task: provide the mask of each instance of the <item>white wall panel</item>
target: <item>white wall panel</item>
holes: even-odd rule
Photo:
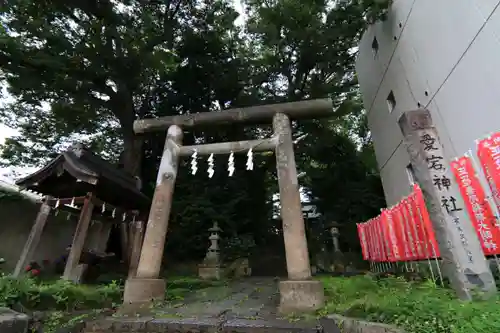
[[[495,35],[500,27],[499,22],[489,21],[468,51],[435,98],[441,116],[444,120],[439,129],[442,133],[448,133],[454,150],[456,154],[462,154],[474,146],[474,140],[491,132],[500,130],[500,44]],[[495,19],[500,20],[500,14],[495,13]]]
[[[436,92],[468,46],[485,20],[474,3],[481,0],[419,0],[415,3],[402,37],[408,41],[407,45],[412,45],[416,52],[416,56],[420,69],[428,83],[431,93]]]
[[[387,21],[378,23],[367,30],[360,45],[360,51],[356,67],[365,105],[368,110],[368,122],[371,129],[387,202],[392,205],[408,192],[408,183],[406,169],[408,158],[397,121],[402,112],[417,109],[417,102],[430,110],[448,158],[452,158],[463,153],[474,146],[474,140],[494,131],[500,130],[500,10],[497,6],[500,0],[395,0]],[[392,89],[396,100],[396,108],[389,114],[386,98]],[[374,58],[370,47],[374,36],[379,40],[379,56]]]
[[[495,8],[500,2],[500,0],[483,0],[479,1],[473,1],[477,9],[481,14],[485,21],[487,19]]]

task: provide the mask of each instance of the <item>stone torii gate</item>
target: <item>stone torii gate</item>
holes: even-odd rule
[[[314,100],[231,109],[222,111],[173,116],[135,121],[133,130],[137,133],[153,132],[168,129],[166,140],[157,178],[157,182],[146,230],[136,276],[126,281],[124,295],[124,304],[139,305],[147,304],[164,298],[166,285],[164,280],[159,278],[174,188],[178,167],[178,161],[181,156],[189,156],[196,150],[198,155],[237,153],[251,149],[255,151],[270,151],[275,150],[279,187],[288,280],[279,282],[281,312],[311,311],[321,307],[324,302],[324,292],[321,282],[311,279],[311,272],[297,176],[290,119],[302,119],[332,116],[333,108],[331,99]],[[186,146],[182,146],[183,128],[209,125],[242,123],[249,124],[262,124],[272,122],[274,135],[267,139]]]

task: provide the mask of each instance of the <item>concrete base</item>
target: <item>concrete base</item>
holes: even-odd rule
[[[325,301],[323,285],[320,281],[311,280],[305,281],[296,281],[289,280],[279,282],[280,299],[279,312],[283,314],[297,313],[312,312],[322,307]]]
[[[124,304],[135,304],[139,305],[144,304],[150,304],[156,301],[163,301],[165,298],[166,285],[164,279],[148,279],[135,278],[131,279],[127,279],[124,289]]]
[[[219,265],[214,266],[210,266],[205,264],[200,264],[198,267],[198,274],[201,279],[212,280],[220,280],[222,276],[223,272],[223,268]]]

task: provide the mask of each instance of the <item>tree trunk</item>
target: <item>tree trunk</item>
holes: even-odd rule
[[[137,180],[136,185],[140,191],[142,188],[142,182],[140,177],[143,151],[143,139],[133,134],[129,135],[124,135],[124,148],[121,157],[121,165],[126,172],[136,177]],[[134,245],[128,242],[129,237],[127,225],[123,224],[120,227],[121,240],[123,259],[126,265],[129,265],[129,258],[127,254],[131,251],[130,247]]]
[[[141,166],[143,151],[143,139],[137,136],[132,134],[133,135],[124,135],[124,147],[121,158],[121,163],[125,171],[134,176],[140,177],[141,171]]]

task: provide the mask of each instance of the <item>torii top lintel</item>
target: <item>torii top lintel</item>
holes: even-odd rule
[[[312,100],[264,105],[224,110],[219,112],[208,112],[174,116],[137,120],[134,123],[134,132],[139,133],[153,132],[168,129],[169,126],[176,125],[183,127],[193,127],[220,124],[251,123],[261,123],[270,122],[275,114],[280,113],[284,113],[292,119],[307,119],[323,117],[327,117],[333,115],[333,104],[330,98]]]

